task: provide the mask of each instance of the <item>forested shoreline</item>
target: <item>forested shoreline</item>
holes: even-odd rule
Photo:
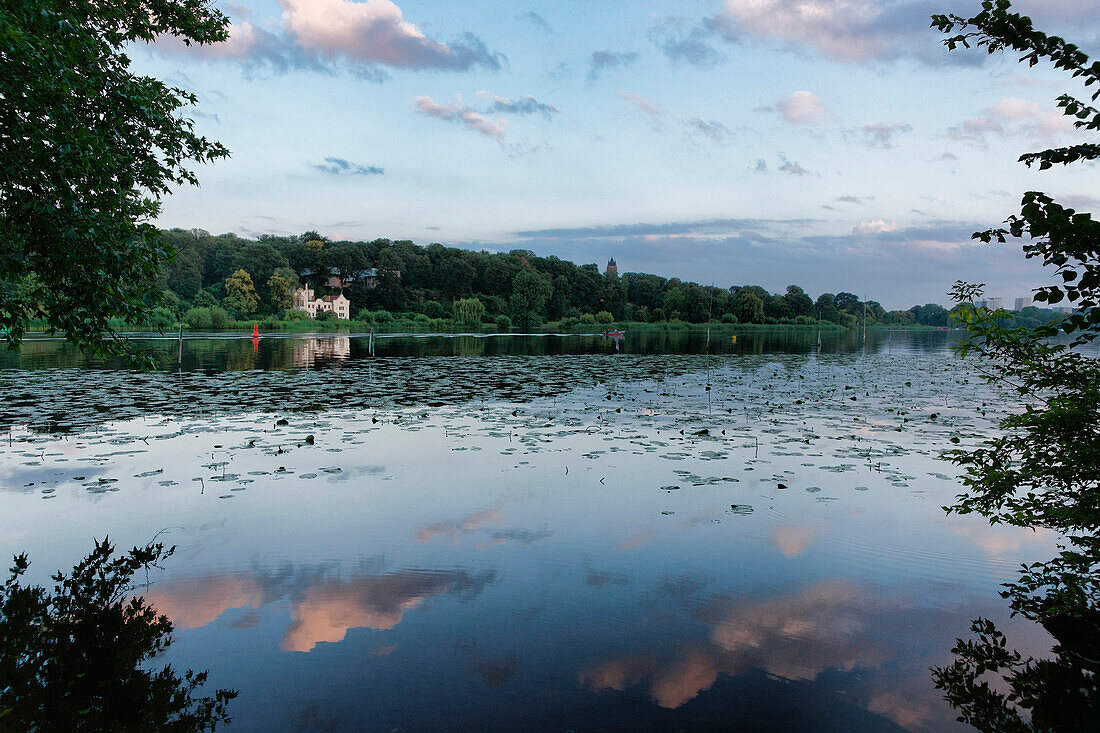
[[[875,300],[862,301],[851,292],[823,293],[813,298],[796,284],[779,294],[751,284],[716,287],[646,273],[603,271],[595,264],[576,264],[553,256],[542,257],[521,249],[503,253],[477,252],[435,244],[424,246],[405,240],[378,239],[368,242],[332,241],[313,231],[295,236],[262,235],[254,240],[231,234],[213,235],[203,230],[163,230],[162,243],[170,255],[162,264],[156,286],[165,298],[139,325],[168,329],[182,323],[194,328],[232,328],[235,322],[260,321],[292,327],[311,320],[305,312],[291,309],[292,289],[308,283],[317,296],[343,294],[350,300],[352,321],[383,327],[400,324],[439,329],[463,326],[467,328],[528,329],[554,325],[568,331],[578,326],[610,323],[803,325],[832,324],[837,326],[944,327],[951,325],[950,311],[939,304],[918,305],[906,310],[887,311]],[[1014,316],[1014,321],[1042,323],[1053,314],[1031,307]],[[322,313],[317,320],[335,320],[334,314]]]

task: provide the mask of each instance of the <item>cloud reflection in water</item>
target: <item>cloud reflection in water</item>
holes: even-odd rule
[[[406,612],[420,605],[432,596],[455,595],[468,599],[474,597],[495,580],[495,572],[470,573],[462,570],[431,570],[409,569],[386,573],[364,572],[345,578],[314,569],[300,569],[275,575],[263,573],[228,573],[178,580],[155,586],[145,594],[151,604],[170,617],[179,629],[198,628],[211,623],[227,610],[247,607],[255,609],[276,601],[289,600],[291,609],[291,624],[282,637],[280,647],[287,651],[309,652],[320,642],[340,642],[351,628],[389,630],[401,623]]]

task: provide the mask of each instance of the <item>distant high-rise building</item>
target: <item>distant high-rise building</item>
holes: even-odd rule
[[[979,307],[991,310],[996,310],[1002,308],[1003,299],[998,297],[992,298],[987,298],[977,301],[975,305]]]
[[[1015,299],[1014,310],[1018,312],[1023,310],[1023,309],[1032,305],[1032,298],[1029,296],[1025,297]]]
[[[617,264],[614,258],[610,258],[608,262],[605,274],[608,276],[617,276]]]

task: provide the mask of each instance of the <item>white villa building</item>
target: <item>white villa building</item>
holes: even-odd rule
[[[292,293],[292,307],[297,310],[307,311],[311,318],[315,318],[319,313],[328,311],[336,314],[337,318],[344,320],[350,319],[350,302],[342,293],[336,296],[326,296],[319,298],[315,297],[314,291],[307,285],[294,289]]]

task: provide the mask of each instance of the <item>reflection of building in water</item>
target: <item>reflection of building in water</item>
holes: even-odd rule
[[[341,293],[335,296],[316,297],[311,287],[308,284],[302,287],[294,289],[292,295],[293,309],[306,311],[314,319],[319,313],[327,311],[335,313],[338,318],[346,320],[350,318],[350,301]]]
[[[295,367],[312,367],[318,359],[341,360],[347,359],[350,355],[350,339],[344,335],[330,338],[306,339],[291,339],[293,346],[293,362]]]

